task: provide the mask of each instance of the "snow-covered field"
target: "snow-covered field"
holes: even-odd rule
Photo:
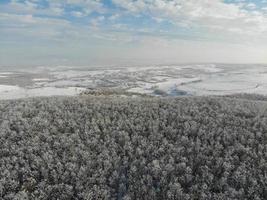
[[[40,96],[67,95],[76,95],[87,89],[109,88],[116,89],[124,89],[125,91],[149,94],[154,95],[174,96],[187,95],[220,95],[238,93],[250,93],[267,94],[267,65],[256,65],[204,64],[189,64],[187,65],[175,65],[123,67],[77,67],[63,66],[53,67],[17,68],[0,67],[0,99],[10,99]]]

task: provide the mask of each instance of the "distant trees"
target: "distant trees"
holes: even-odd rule
[[[122,200],[139,199],[242,199],[266,199],[267,193],[267,112],[267,102],[264,97],[239,95],[232,97],[204,97],[158,98],[135,97],[129,98],[109,97],[88,97],[84,96],[72,98],[62,97],[40,98],[0,102],[0,199],[48,199],[118,199]]]

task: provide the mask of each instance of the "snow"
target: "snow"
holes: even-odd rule
[[[3,99],[14,99],[21,98],[24,92],[24,89],[18,86],[8,85],[0,85],[0,98]]]
[[[201,95],[220,95],[238,93],[250,93],[267,94],[267,65],[241,65],[219,64],[189,64],[187,65],[140,66],[103,68],[105,67],[73,67],[69,66],[49,67],[48,68],[42,67],[32,70],[32,72],[25,70],[25,72],[20,68],[18,79],[13,78],[9,83],[6,77],[13,74],[17,74],[17,72],[4,71],[0,72],[0,99],[40,96],[67,95],[76,95],[87,88],[95,89],[100,88],[124,89],[130,92],[155,95],[155,91],[166,95],[177,96],[182,94]],[[33,81],[27,81],[29,78]]]
[[[151,92],[149,89],[140,87],[136,87],[134,88],[128,89],[127,91],[129,92],[143,94],[150,94]]]
[[[62,88],[50,87],[37,88],[29,89],[16,86],[6,85],[0,85],[0,98],[3,99],[7,100],[8,99],[15,99],[31,97],[46,96],[72,96],[80,94],[81,92],[85,90],[85,88],[71,87]]]
[[[7,93],[11,91],[14,91],[22,89],[21,88],[17,86],[9,85],[0,85],[0,92],[3,93]]]
[[[78,94],[85,90],[84,88],[72,87],[61,88],[53,87],[45,87],[41,88],[38,88],[30,89],[26,91],[26,96],[28,97],[45,96],[73,96]]]
[[[10,72],[0,72],[0,75],[12,75],[14,73]]]
[[[223,71],[224,70],[220,68],[213,64],[208,64],[210,65],[196,65],[192,66],[192,68],[197,69],[203,70],[203,71],[211,73],[214,73]]]
[[[49,81],[51,79],[45,78],[36,78],[32,79],[33,81],[38,82],[45,81]]]

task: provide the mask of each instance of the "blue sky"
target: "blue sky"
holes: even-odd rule
[[[149,64],[205,62],[250,63],[267,63],[267,0],[180,0],[0,0],[0,65],[79,65],[108,64]]]

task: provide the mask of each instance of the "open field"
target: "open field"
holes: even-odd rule
[[[126,90],[124,91],[160,96],[187,96],[210,95],[221,95],[239,93],[248,93],[267,94],[267,65],[241,65],[219,64],[194,64],[190,65],[149,66],[131,67],[67,67],[63,66],[55,67],[39,67],[24,69],[1,68],[0,75],[0,99],[9,99],[39,96],[68,95],[76,95],[87,89],[96,89],[100,88]]]

